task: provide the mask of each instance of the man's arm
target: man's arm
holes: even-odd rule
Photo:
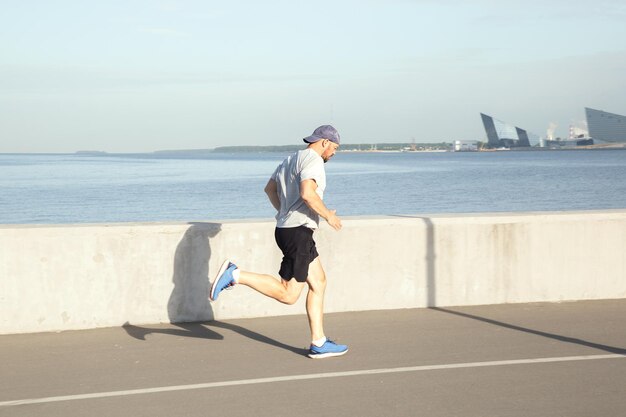
[[[340,218],[335,214],[336,210],[329,210],[325,205],[322,200],[316,192],[317,184],[313,179],[302,180],[300,184],[300,195],[309,208],[326,220],[330,226],[331,226],[336,230],[340,230],[342,226]]]
[[[271,179],[270,179],[267,184],[264,190],[268,197],[271,203],[277,211],[280,211],[280,200],[278,196],[277,188],[277,184],[275,180]]]

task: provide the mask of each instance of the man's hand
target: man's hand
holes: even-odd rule
[[[325,205],[322,200],[316,192],[317,184],[313,179],[308,179],[301,182],[300,189],[301,197],[310,209],[326,220],[330,226],[339,231],[342,227],[340,218],[336,214],[336,210],[329,210]]]
[[[328,218],[327,216],[326,220],[331,227],[338,231],[342,229],[342,224],[341,220],[336,214],[336,210],[330,210],[329,213]]]

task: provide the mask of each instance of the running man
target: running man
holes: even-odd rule
[[[283,254],[283,259],[279,270],[280,280],[272,276],[240,270],[236,265],[228,260],[224,262],[211,287],[210,299],[214,301],[224,289],[240,284],[246,285],[265,295],[285,304],[292,305],[298,300],[306,283],[308,287],[306,302],[306,310],[311,333],[311,342],[308,356],[312,358],[323,358],[344,355],[348,350],[348,346],[337,344],[326,338],[323,327],[323,306],[326,283],[326,278],[313,237],[313,231],[319,227],[319,217],[324,218],[331,227],[338,231],[342,228],[342,223],[334,210],[328,210],[323,201],[323,195],[326,184],[324,164],[334,156],[340,143],[340,137],[335,128],[329,125],[324,125],[316,128],[312,135],[302,139],[308,144],[307,148],[290,155],[277,167],[265,187],[265,191],[271,203],[277,211],[276,220],[275,239]]]

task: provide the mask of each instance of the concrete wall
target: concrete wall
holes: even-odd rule
[[[584,212],[394,216],[390,217],[344,218],[344,230],[336,232],[324,224],[315,236],[328,277],[326,312],[442,306],[618,298],[626,298],[626,210]],[[296,306],[286,306],[265,298],[242,286],[224,293],[216,303],[207,303],[208,275],[211,279],[225,257],[233,259],[243,269],[276,275],[281,256],[273,240],[274,223],[270,220],[177,224],[118,224],[50,226],[0,226],[0,334],[62,330],[175,321],[195,321],[304,313],[304,296]]]

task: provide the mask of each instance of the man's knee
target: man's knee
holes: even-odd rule
[[[303,283],[299,283],[293,279],[289,281],[282,280],[283,287],[283,291],[278,298],[280,302],[288,305],[292,305],[296,303],[299,298],[302,288]]]
[[[310,288],[314,291],[319,292],[323,292],[326,287],[326,276],[322,268],[311,268],[309,276],[307,280]]]
[[[299,297],[299,294],[294,294],[286,292],[279,300],[280,302],[287,305],[292,305],[296,303]]]

